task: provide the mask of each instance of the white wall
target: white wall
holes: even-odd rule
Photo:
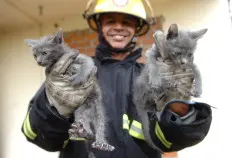
[[[29,101],[35,93],[40,86],[44,79],[44,72],[42,68],[38,67],[34,60],[30,49],[24,42],[24,38],[38,38],[40,35],[40,28],[35,26],[31,26],[22,30],[0,35],[0,72],[2,75],[0,86],[2,88],[0,101],[1,103],[1,116],[5,118],[1,123],[1,135],[3,139],[1,141],[4,146],[1,146],[1,154],[2,154],[1,158],[13,158],[17,157],[22,158],[28,158],[32,156],[35,158],[46,158],[57,157],[57,153],[48,153],[32,144],[27,142],[25,138],[21,132],[21,126],[25,117]],[[82,29],[87,26],[85,22],[80,20],[76,17],[69,17],[69,19],[59,23],[65,31],[69,31],[75,29]],[[53,23],[46,25],[42,27],[42,34],[48,34],[53,33],[58,30],[53,26]]]
[[[201,70],[203,79],[203,93],[202,98],[197,100],[206,102],[219,108],[217,110],[213,109],[213,120],[210,132],[204,141],[200,144],[182,151],[178,154],[180,158],[223,158],[232,157],[230,153],[231,147],[231,119],[232,121],[231,115],[232,107],[230,102],[232,83],[231,72],[232,64],[231,60],[232,56],[231,51],[231,39],[232,35],[231,24],[228,13],[228,8],[226,0],[186,0],[177,0],[179,1],[174,1],[169,5],[158,7],[156,12],[162,12],[166,18],[166,22],[164,26],[166,29],[172,23],[176,23],[185,28],[195,29],[208,28],[208,32],[199,42],[195,60]]]
[[[32,57],[27,49],[26,45],[22,42],[25,35],[25,33],[18,32],[13,34],[5,36],[0,37],[5,40],[1,42],[1,57],[0,61],[1,67],[0,71],[2,75],[1,89],[1,106],[3,106],[3,110],[1,110],[1,115],[4,115],[4,121],[0,124],[2,125],[1,129],[3,132],[3,142],[4,146],[3,150],[3,158],[12,158],[16,157],[25,158],[31,155],[34,157],[44,157],[49,154],[43,154],[42,150],[34,147],[34,145],[27,143],[20,130],[22,123],[26,113],[27,107],[29,100],[34,94],[39,87],[41,83],[42,79],[42,72],[40,68],[36,66],[31,57]],[[27,35],[32,36],[37,36],[38,34],[36,30],[31,30],[27,32]]]
[[[232,66],[230,49],[231,35],[231,24],[228,17],[226,0],[173,0],[170,2],[166,1],[157,3],[154,9],[156,14],[163,14],[166,19],[164,26],[166,30],[171,23],[178,23],[182,28],[197,29],[205,27],[209,29],[205,37],[200,40],[196,55],[196,62],[199,66],[201,70],[203,78],[203,93],[202,100],[207,102],[219,108],[218,110],[213,110],[213,121],[211,129],[206,139],[201,144],[184,150],[178,153],[180,158],[227,158],[231,147],[230,142],[232,138],[228,135],[232,132],[230,128],[231,120],[229,117],[232,110],[232,106],[230,106],[230,90],[232,87],[229,81],[231,81],[230,68]],[[0,84],[2,89],[0,98],[1,108],[1,117],[4,117],[1,123],[1,136],[3,136],[2,144],[3,142],[2,150],[3,158],[16,158],[14,157],[27,158],[31,157],[38,158],[48,158],[57,157],[57,153],[48,153],[40,149],[34,145],[26,141],[20,130],[24,118],[26,113],[28,103],[30,99],[34,94],[44,79],[44,75],[43,70],[36,65],[33,58],[30,53],[30,49],[23,43],[24,38],[34,38],[40,35],[38,27],[34,26],[22,30],[9,33],[6,35],[0,35],[0,73],[2,76]],[[65,30],[69,31],[75,29],[81,29],[87,27],[86,23],[80,18],[74,17],[70,17],[59,23],[61,27]],[[42,34],[52,33],[56,31],[52,23],[42,27]]]

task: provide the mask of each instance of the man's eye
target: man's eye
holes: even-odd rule
[[[123,23],[127,25],[133,25],[135,24],[131,21],[124,21]]]
[[[108,20],[107,23],[110,24],[114,23],[114,20]]]

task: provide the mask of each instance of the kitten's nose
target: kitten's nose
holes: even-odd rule
[[[181,62],[181,64],[186,64],[187,62],[187,60],[186,59],[182,59]]]
[[[41,65],[43,63],[40,61],[38,61],[38,64]]]

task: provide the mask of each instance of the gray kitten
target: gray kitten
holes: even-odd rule
[[[193,62],[195,49],[196,49],[198,39],[200,39],[207,31],[207,29],[203,29],[198,31],[192,31],[178,30],[178,26],[176,24],[172,24],[169,28],[167,35],[160,31],[157,31],[154,33],[155,43],[151,49],[146,52],[147,62],[142,72],[135,82],[134,87],[134,102],[136,106],[137,110],[142,122],[144,136],[148,144],[152,147],[161,151],[157,146],[153,144],[149,132],[149,119],[146,112],[156,113],[157,111],[161,111],[165,104],[170,101],[175,99],[182,100],[190,100],[190,96],[199,97],[202,92],[202,87],[201,76],[199,71],[197,67]]]
[[[110,151],[114,150],[114,147],[108,144],[105,138],[105,127],[106,121],[104,112],[104,108],[102,104],[102,95],[96,77],[96,68],[92,59],[92,58],[79,53],[77,50],[72,49],[65,44],[63,38],[63,33],[60,28],[56,34],[56,35],[45,36],[38,40],[33,40],[29,39],[24,41],[32,48],[34,57],[38,64],[46,68],[46,93],[49,94],[48,99],[56,98],[51,100],[60,106],[56,106],[57,110],[63,114],[68,113],[74,110],[74,115],[75,121],[72,125],[69,131],[70,137],[80,137],[84,138],[88,140],[96,140],[92,143],[92,147],[97,149]],[[56,65],[56,68],[61,69],[62,76],[61,77],[57,74],[53,74],[53,66],[58,63],[61,65]],[[92,88],[86,92],[86,85],[90,86],[91,84]],[[63,84],[60,89],[54,84],[62,84]],[[77,104],[81,104],[80,103],[81,98],[83,101],[81,106],[77,107]],[[53,96],[49,98],[49,95]],[[68,108],[71,111],[67,111]],[[71,53],[73,55],[68,55]],[[82,94],[87,93],[89,94]]]

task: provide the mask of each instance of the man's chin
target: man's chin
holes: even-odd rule
[[[124,44],[114,43],[110,45],[112,46],[112,47],[116,49],[122,49],[127,45]]]

